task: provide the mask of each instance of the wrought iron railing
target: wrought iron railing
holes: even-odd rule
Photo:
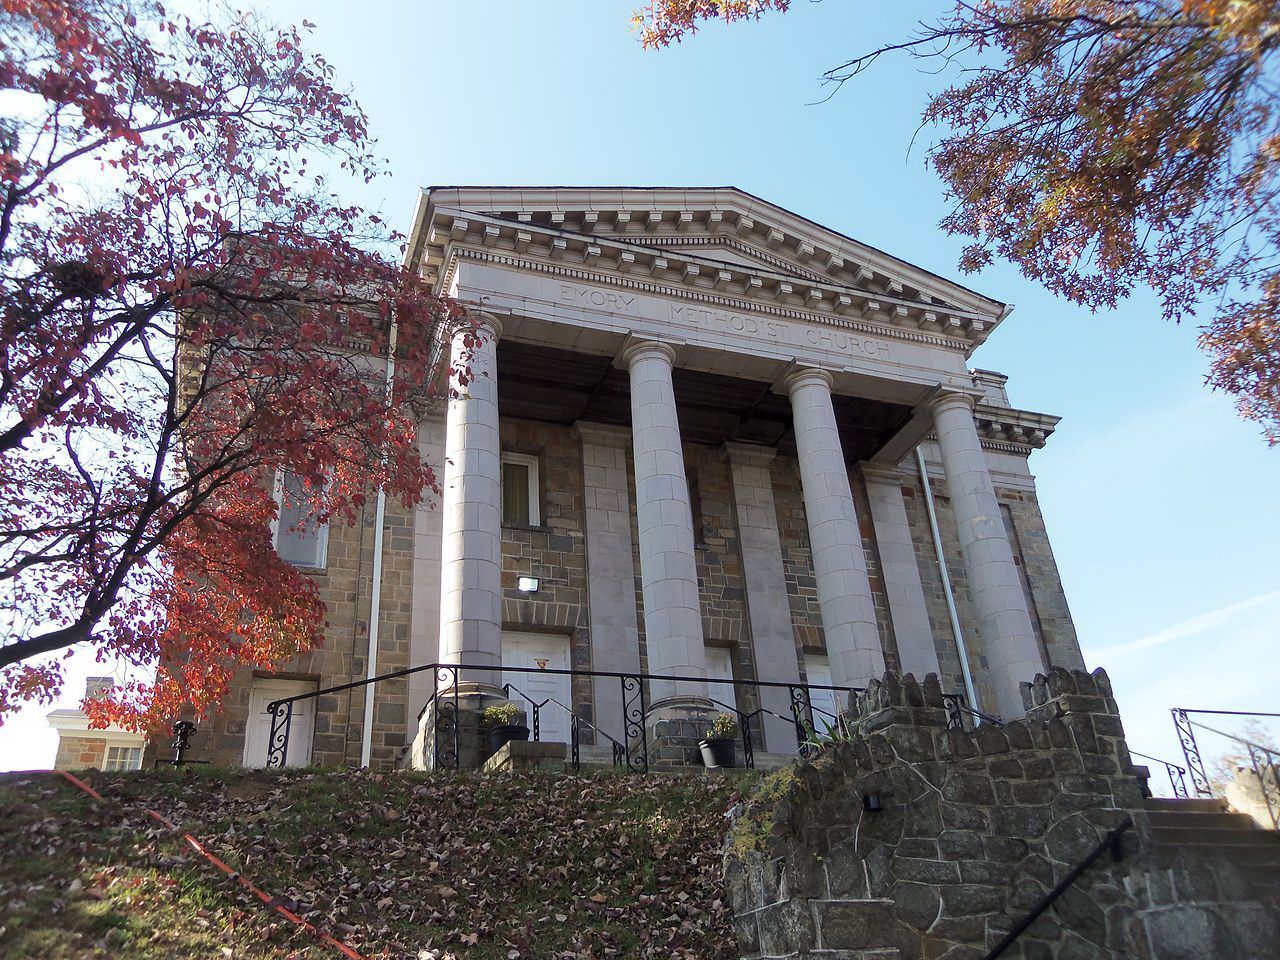
[[[1164,768],[1175,798],[1185,799],[1189,797],[1186,782],[1186,769],[1171,762],[1160,758],[1144,754],[1130,749],[1130,755],[1161,764]]]
[[[1196,710],[1174,707],[1171,711],[1175,727],[1183,750],[1192,784],[1199,797],[1214,797],[1213,787],[1205,770],[1202,754],[1195,734],[1196,728],[1228,739],[1243,747],[1249,759],[1253,774],[1259,785],[1273,828],[1280,830],[1280,752],[1236,734],[1220,730],[1199,721],[1191,719],[1191,715],[1228,716],[1251,718],[1279,718],[1280,713],[1215,710]]]
[[[417,719],[428,735],[426,754],[437,769],[457,769],[462,763],[460,678],[496,674],[492,688],[509,687],[529,704],[535,739],[540,738],[542,712],[549,708],[567,711],[570,717],[572,761],[578,764],[582,727],[610,742],[615,764],[633,772],[646,773],[650,767],[647,720],[650,713],[649,684],[707,683],[704,677],[488,665],[432,663],[316,690],[270,702],[266,708],[272,719],[266,766],[274,768],[286,766],[295,703],[338,692],[368,687],[370,696],[378,683],[430,672],[433,689]],[[758,703],[764,690],[786,691],[790,717],[762,706],[750,711],[711,698],[710,704],[737,715],[746,766],[754,767],[757,742],[762,742],[763,718],[770,715],[792,726],[796,743],[782,750],[776,742],[767,744],[772,751],[808,753],[813,747],[813,731],[819,719],[833,727],[841,722],[840,716],[813,703],[813,691],[826,691],[846,698],[861,688],[791,682],[734,679],[712,681],[732,686],[736,692],[754,689]],[[550,698],[536,703],[506,677],[540,674],[618,683],[621,697],[620,738],[601,730],[602,717],[589,721],[570,706]],[[961,694],[947,694],[948,725],[965,729],[967,718],[996,723],[1000,721],[967,707]]]
[[[948,727],[952,729],[967,730],[971,729],[978,724],[989,724],[999,727],[1003,727],[1003,721],[998,717],[986,714],[969,706],[962,694],[942,694],[947,717]]]
[[[1123,856],[1122,835],[1134,826],[1133,820],[1127,816],[1118,826],[1109,831],[1084,859],[1057,883],[1054,888],[1044,895],[1026,916],[1011,928],[996,946],[984,956],[984,960],[996,960],[1048,909],[1106,852],[1110,851],[1114,861],[1120,861]]]
[[[581,728],[585,726],[592,731],[594,735],[607,741],[611,746],[613,766],[618,767],[624,765],[626,749],[622,743],[582,717],[562,702],[552,697],[548,697],[541,701],[535,701],[523,691],[509,683],[505,683],[502,689],[509,699],[513,692],[529,704],[531,740],[541,742],[541,718],[543,711],[552,706],[568,715],[570,726],[570,763],[576,771],[581,769]]]

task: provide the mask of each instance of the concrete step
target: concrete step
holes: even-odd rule
[[[1225,812],[1227,808],[1225,800],[1218,798],[1149,798],[1144,801],[1146,809],[1153,812],[1167,812],[1214,813]]]
[[[1153,828],[1163,828],[1167,827],[1186,828],[1253,830],[1257,828],[1255,821],[1246,814],[1231,812],[1199,812],[1179,810],[1175,811],[1157,810],[1146,814],[1147,824]]]
[[[1180,824],[1176,826],[1159,826],[1151,828],[1150,835],[1157,844],[1168,846],[1209,846],[1220,847],[1255,846],[1272,849],[1280,856],[1280,838],[1275,833],[1257,828],[1241,829],[1236,827],[1216,828]]]

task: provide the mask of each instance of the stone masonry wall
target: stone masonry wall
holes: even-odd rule
[[[1027,598],[1033,624],[1047,667],[1056,666],[1082,670],[1084,666],[1064,592],[1037,501],[1033,493],[997,488],[997,496]],[[902,490],[941,671],[942,684],[948,692],[964,690],[958,649],[953,636],[923,496],[918,480],[903,483]],[[994,702],[976,609],[973,604],[945,481],[931,479],[932,487],[950,580],[980,703],[979,708]]]
[[[569,637],[571,669],[591,670],[591,637],[588,605],[581,442],[568,426],[503,417],[500,424],[502,450],[537,457],[539,466],[540,524],[529,527],[502,527],[503,629],[551,633]],[[572,691],[574,707],[581,716],[591,721],[592,687],[588,678],[575,678]],[[540,581],[537,593],[522,593],[516,588],[519,576],[534,576]],[[584,743],[589,740],[589,729],[584,728]]]
[[[1123,859],[1101,858],[1003,955],[1010,960],[1180,960],[1211,956],[1218,960],[1254,960],[1275,955],[1280,916],[1276,900],[1249,886],[1233,859],[1216,847],[1172,849],[1155,845],[1144,818],[1144,797],[1105,673],[1055,670],[1024,686],[1027,719],[971,731],[947,730],[940,685],[932,675],[922,683],[888,674],[854,702],[851,739],[828,745],[815,760],[789,765],[760,784],[733,826],[724,862],[743,958],[826,958],[830,960],[979,960],[1114,828],[1130,817],[1137,825],[1122,837]],[[870,797],[883,809],[867,809]]]
[[[105,756],[106,743],[101,737],[80,737],[63,733],[59,737],[53,769],[69,771],[91,769],[101,769]]]
[[[729,648],[732,652],[734,678],[744,680],[756,679],[756,674],[745,596],[745,585],[741,550],[734,503],[731,465],[720,448],[704,445],[685,444],[684,451],[691,495],[695,548],[704,640],[707,646]],[[737,692],[739,709],[750,711],[759,706],[754,691],[740,687]]]
[[[327,613],[324,644],[270,672],[246,668],[237,673],[218,709],[198,722],[199,732],[192,746],[193,757],[232,767],[242,762],[251,688],[257,676],[312,681],[321,689],[366,676],[372,578],[374,505],[372,491],[358,525],[333,524],[329,532],[326,568],[307,573],[317,578]],[[391,499],[386,510],[378,665],[378,673],[392,672],[409,666],[409,628],[412,586],[413,513]],[[359,763],[365,697],[360,689],[321,696],[317,701],[311,763],[335,767]],[[372,757],[376,767],[392,766],[407,742],[407,680],[399,679],[379,684],[372,742]]]

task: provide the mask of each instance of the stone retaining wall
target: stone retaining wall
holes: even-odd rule
[[[743,958],[924,958],[928,960],[978,960],[1122,820],[1132,816],[1139,828],[1126,835],[1124,860],[1101,859],[1003,956],[1025,960],[1119,960],[1123,958],[1259,958],[1279,955],[1280,910],[1255,898],[1229,857],[1215,850],[1196,856],[1154,849],[1145,826],[1143,789],[1125,744],[1120,719],[1106,674],[1055,670],[1025,686],[1026,719],[970,732],[947,730],[938,679],[886,676],[852,704],[853,737],[827,746],[815,760],[791,765],[764,780],[737,819],[726,855],[726,869]]]

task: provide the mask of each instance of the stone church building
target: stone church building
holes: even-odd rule
[[[277,536],[281,554],[314,573],[330,612],[326,645],[273,674],[244,672],[219,714],[203,724],[193,754],[220,763],[260,765],[266,761],[273,700],[436,662],[493,668],[461,671],[460,690],[489,702],[505,681],[533,700],[550,698],[567,709],[541,711],[542,740],[567,740],[571,711],[605,736],[623,737],[623,698],[616,679],[588,674],[647,674],[648,712],[657,717],[731,706],[760,712],[763,750],[795,753],[786,689],[753,683],[809,684],[811,704],[829,709],[887,669],[938,677],[973,708],[1009,719],[1023,714],[1018,684],[1051,667],[1084,667],[1028,465],[1059,419],[1012,405],[1003,374],[971,367],[973,354],[1006,320],[1011,307],[737,189],[440,187],[423,191],[414,220],[407,261],[440,291],[472,306],[480,330],[445,331],[440,368],[468,354],[473,378],[461,396],[427,412],[420,426],[421,455],[442,477],[442,490],[410,512],[389,504],[380,532],[371,505],[362,524],[296,534],[286,502]],[[431,669],[379,682],[369,708],[360,685],[296,703],[287,763],[341,764],[402,762],[440,678]]]

